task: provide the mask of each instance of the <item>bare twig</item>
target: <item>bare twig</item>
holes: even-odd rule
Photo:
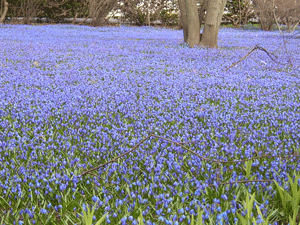
[[[262,51],[266,53],[272,61],[273,61],[279,64],[283,65],[283,64],[275,60],[276,59],[278,58],[275,54],[268,51],[264,48],[263,48],[260,46],[256,45],[257,49]]]
[[[98,175],[91,172],[87,172],[92,175],[96,176]],[[100,179],[104,180],[104,179],[100,177]]]
[[[208,161],[220,163],[234,163],[245,162],[250,160],[261,159],[259,158],[274,157],[281,157],[281,156],[264,155],[262,156],[254,157],[247,159],[243,160],[225,161],[217,160],[204,157],[195,152],[188,148],[178,142],[173,141],[173,140],[156,135],[153,134],[152,136],[160,139],[165,140],[174,144],[180,146],[191,153],[206,161]],[[291,158],[296,155],[293,155],[289,157],[282,157],[283,158]]]
[[[244,160],[224,161],[213,159],[207,158],[202,156],[188,148],[180,143],[167,138],[162,137],[154,134],[150,134],[149,136],[143,139],[130,150],[124,153],[105,163],[86,171],[81,174],[81,176],[83,176],[93,171],[105,166],[130,153],[137,149],[140,145],[150,138],[153,137],[167,141],[176,145],[180,146],[184,149],[193,154],[206,161],[215,162],[219,164],[220,163],[235,163],[244,162],[257,159],[271,157],[279,157],[288,159],[299,156],[295,152],[293,155],[285,157],[279,156],[278,155],[274,156],[270,155],[266,155],[255,157],[249,158]]]
[[[254,47],[254,48],[243,57],[239,60],[231,65],[232,66],[227,67],[225,71],[229,71],[228,70],[236,65],[242,61],[246,58],[257,49],[257,46]]]
[[[278,29],[281,35],[282,33],[281,28],[279,24],[278,20],[276,16],[275,9],[276,9],[275,2],[274,0],[273,1],[273,9],[272,10],[275,21]]]
[[[98,178],[102,180],[107,183],[112,184],[110,181],[107,181],[103,178],[99,176]],[[87,173],[90,174],[96,177],[99,175],[96,174],[91,172]]]
[[[195,155],[204,160],[209,161],[216,161],[217,163],[217,160],[213,160],[202,156],[188,148],[178,142],[176,142],[170,139],[166,138],[156,135],[152,134],[154,135],[151,136],[156,137],[160,139],[165,140],[167,141],[175,144],[182,147],[184,149]]]
[[[276,61],[275,58],[277,59],[278,57],[272,53],[268,52],[266,49],[261,47],[262,46],[256,45],[255,47],[239,60],[231,65],[232,66],[227,67],[225,71],[229,71],[228,70],[236,65],[245,59],[251,54],[255,51],[258,50],[260,50],[266,53],[269,57],[273,61],[279,64],[281,64],[281,63]]]
[[[187,142],[179,142],[177,143],[184,144],[189,144],[197,142],[198,141],[189,141]]]
[[[243,183],[258,182],[274,182],[274,180],[243,180],[245,181],[242,181],[228,182],[218,184],[221,185],[234,184],[237,183]],[[208,187],[212,187],[216,185],[212,184],[210,185],[208,185]]]
[[[93,168],[89,170],[88,170],[81,174],[81,176],[85,175],[91,172],[107,165],[128,154],[132,152],[136,149],[143,143],[151,137],[153,136],[151,133],[150,135],[142,140],[137,144],[130,150],[122,154],[107,162],[99,166]]]

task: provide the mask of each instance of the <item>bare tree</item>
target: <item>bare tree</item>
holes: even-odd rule
[[[254,17],[255,13],[254,12],[253,5],[251,0],[229,0],[228,2],[227,0],[226,9],[227,13],[223,15],[223,18],[228,20],[232,22],[235,27],[237,27],[241,25],[246,25],[251,17]]]
[[[259,18],[262,30],[271,30],[272,26],[276,23],[280,30],[280,24],[285,24],[290,32],[295,29],[299,23],[300,19],[300,1],[298,0],[253,0],[254,6],[255,11]]]
[[[119,2],[119,6],[118,7],[122,12],[124,15],[125,19],[127,19],[130,21],[135,22],[135,24],[140,25],[146,25],[150,26],[151,20],[157,19],[158,18],[160,13],[166,6],[166,0],[124,0]]]
[[[207,46],[211,48],[217,47],[217,42],[218,32],[221,21],[226,3],[226,0],[204,0],[201,5],[200,10],[198,14],[198,5],[196,0],[185,0],[184,1],[179,0],[179,4],[181,16],[183,22],[185,20],[183,11],[184,7],[186,11],[186,16],[187,26],[184,30],[184,37],[187,32],[187,37],[184,38],[191,48],[195,45],[200,45]],[[204,27],[203,32],[204,33],[200,34],[200,26],[202,23],[204,17]],[[183,5],[185,3],[185,7]]]
[[[188,32],[187,43],[192,47],[199,44],[200,40],[200,24],[197,6],[197,1],[195,0],[188,0],[184,3],[186,4],[186,12],[187,20]]]
[[[176,0],[170,0],[172,1],[167,1],[167,2],[164,6],[159,12],[158,18],[162,23],[163,26],[168,25],[173,25],[177,24],[179,27],[180,23],[180,15],[178,5],[178,1]]]
[[[207,46],[211,48],[216,48],[217,46],[218,33],[225,6],[226,4],[226,0],[208,0],[208,2],[203,32],[201,40],[200,45]]]
[[[208,0],[204,0],[201,2],[200,3],[201,6],[199,12],[199,16],[200,28],[201,26],[203,21],[204,21],[206,10],[207,10]]]
[[[185,0],[178,0],[180,12],[180,19],[183,31],[184,41],[185,42],[187,43],[188,41],[188,28],[187,15],[185,3]]]
[[[44,5],[43,10],[44,10],[47,17],[49,18],[50,22],[58,22],[62,21],[63,18],[67,17],[68,13],[71,12],[72,8],[68,5],[73,1],[69,0],[46,0],[45,2],[44,0]]]
[[[88,2],[85,0],[74,0],[69,3],[71,10],[68,14],[73,19],[72,23],[75,24],[78,17],[79,18],[84,18],[88,17],[89,13],[88,12]],[[84,21],[79,24],[81,24],[86,21],[84,19]]]
[[[157,18],[159,14],[166,5],[165,4],[166,1],[164,0],[146,0],[148,1],[147,8],[147,25],[150,26],[151,18]]]
[[[1,15],[0,19],[0,23],[3,23],[5,19],[8,9],[8,2],[6,0],[2,0],[4,1],[1,1],[1,12],[0,10]]]
[[[276,24],[280,30],[279,23],[286,25],[289,32],[293,32],[300,22],[300,1],[298,0],[276,0],[278,1],[273,0],[273,13]]]
[[[42,1],[40,0],[24,0],[20,1],[20,14],[22,18],[23,16],[23,23],[26,24],[30,24],[33,19],[38,15],[40,9],[40,5]]]
[[[254,8],[255,11],[259,19],[259,20],[261,27],[262,30],[267,30],[265,31],[271,30],[275,22],[275,19],[273,13],[273,1],[271,0],[253,0]]]
[[[116,0],[87,0],[88,3],[89,15],[88,17],[92,18],[92,25],[95,26],[99,26],[104,25],[107,21],[106,22],[106,17],[111,10],[115,7],[118,1]]]

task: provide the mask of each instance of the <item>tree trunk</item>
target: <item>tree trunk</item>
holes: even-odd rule
[[[226,3],[226,0],[209,0],[208,3],[207,10],[202,37],[200,45],[207,46],[211,48],[216,48],[217,46],[218,32],[221,21]]]
[[[178,29],[182,29],[181,15],[180,10],[177,15],[177,23]]]
[[[187,43],[188,43],[190,47],[194,47],[195,45],[199,45],[200,39],[200,25],[198,12],[197,5],[197,1],[195,0],[185,0],[186,10],[187,19],[188,29],[188,34]]]
[[[208,0],[204,0],[203,3],[203,4],[200,9],[199,13],[199,17],[200,27],[201,28],[202,23],[204,19],[206,9],[207,9]]]
[[[8,9],[8,2],[5,0],[4,1],[4,9],[1,16],[0,20],[0,24],[1,22],[2,24],[5,19]]]
[[[147,25],[150,26],[150,1],[148,1],[147,12]]]
[[[184,42],[187,43],[188,39],[188,24],[187,20],[186,7],[185,0],[178,0],[180,12],[180,20],[183,30]]]

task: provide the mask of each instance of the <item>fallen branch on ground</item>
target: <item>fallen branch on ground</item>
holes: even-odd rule
[[[237,183],[246,183],[261,182],[274,182],[274,180],[243,180],[245,181],[242,181],[228,182],[218,184],[221,185],[234,184]],[[212,187],[216,185],[212,184],[210,185],[208,185],[208,187]]]
[[[266,53],[269,57],[270,59],[271,57],[271,60],[277,63],[280,63],[276,61],[275,58],[277,59],[278,57],[272,53],[268,52],[266,49],[261,47],[262,46],[256,45],[255,47],[239,60],[231,65],[232,66],[227,67],[225,71],[229,71],[228,70],[236,65],[245,59],[251,54],[255,51],[258,50],[260,50]]]
[[[167,138],[162,137],[154,134],[150,134],[150,135],[143,139],[131,149],[128,151],[122,154],[107,162],[96,167],[90,169],[82,173],[81,176],[83,176],[87,174],[89,174],[93,171],[105,166],[130,153],[137,149],[141,144],[152,137],[156,137],[156,138],[164,140],[174,144],[180,146],[184,149],[193,154],[206,161],[209,161],[219,163],[235,163],[244,162],[257,159],[271,157],[279,157],[282,159],[291,159],[291,158],[299,156],[296,151],[293,155],[284,157],[279,155],[274,156],[270,155],[266,155],[255,157],[249,158],[244,160],[224,161],[213,159],[207,158],[202,156],[197,153],[186,147],[180,143]]]

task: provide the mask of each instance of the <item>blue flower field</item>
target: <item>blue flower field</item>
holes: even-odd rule
[[[0,224],[87,224],[82,214],[95,206],[94,224],[104,215],[102,224],[191,225],[198,224],[298,224],[300,220],[300,34],[281,34],[277,31],[265,32],[253,29],[238,29],[222,28],[219,33],[219,49],[209,49],[201,47],[190,48],[183,43],[182,31],[160,28],[138,27],[96,27],[65,25],[32,26],[18,25],[0,25]],[[261,47],[251,52],[256,45]]]

